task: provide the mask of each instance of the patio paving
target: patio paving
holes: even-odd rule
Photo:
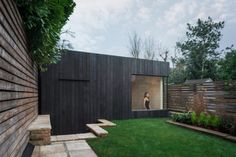
[[[33,152],[32,157],[97,157],[96,153],[95,153],[85,140],[75,140],[73,141],[54,142],[50,145],[40,146],[36,146]]]
[[[92,132],[76,134],[63,135],[59,135],[51,136],[50,140],[51,144],[49,145],[36,145],[33,152],[32,157],[97,157],[96,153],[90,147],[85,140],[88,139],[100,137],[104,137],[107,136],[108,132],[102,128],[100,127],[109,127],[116,126],[116,124],[104,119],[98,119],[98,123],[91,124],[87,124],[87,126],[93,133]],[[43,121],[44,123],[49,121],[44,120],[46,116],[43,116],[45,117],[40,116],[40,122]],[[41,126],[36,125],[37,129]],[[42,124],[40,123],[36,123],[40,125]],[[41,127],[39,130],[42,131]]]

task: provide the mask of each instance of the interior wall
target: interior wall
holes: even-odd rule
[[[143,104],[144,94],[145,92],[149,92],[150,96],[150,105],[151,109],[162,109],[163,107],[163,92],[162,77],[148,76],[144,76],[132,75],[132,108],[133,110],[140,109],[145,109]]]

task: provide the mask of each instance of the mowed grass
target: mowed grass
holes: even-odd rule
[[[127,120],[113,121],[118,125],[113,128],[105,128],[109,133],[108,137],[88,140],[88,142],[97,154],[100,157],[236,157],[236,144],[216,137],[203,134],[169,124],[165,123],[166,119],[136,119],[132,120]]]

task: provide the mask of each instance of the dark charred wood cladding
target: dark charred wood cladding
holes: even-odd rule
[[[1,0],[0,3],[0,157],[6,157],[10,156],[14,157],[17,156],[21,156],[28,142],[28,137],[29,133],[27,130],[28,126],[34,119],[37,115],[38,107],[38,74],[36,66],[31,58],[28,50],[26,34],[25,34],[22,20],[15,4],[13,0]]]
[[[104,118],[112,120],[115,119],[124,119],[136,117],[143,114],[133,114],[131,107],[131,78],[132,74],[139,75],[166,77],[168,76],[169,68],[169,63],[147,60],[121,57],[97,54],[70,51],[63,55],[62,59],[58,64],[49,66],[48,71],[41,73],[41,110],[42,114],[50,114],[53,130],[53,134],[63,134],[76,133],[85,131],[85,124],[88,123],[95,122],[97,118]],[[147,111],[147,115],[155,115],[154,112]],[[166,99],[164,99],[164,109],[166,109]],[[167,97],[166,91],[163,97]],[[159,115],[156,111],[157,117]]]

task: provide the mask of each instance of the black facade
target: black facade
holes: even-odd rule
[[[164,77],[167,78],[169,71],[169,63],[163,62],[140,59],[113,56],[79,52],[69,51],[63,55],[62,59],[58,64],[49,66],[47,71],[41,73],[41,98],[40,109],[42,114],[50,114],[53,130],[53,134],[66,134],[84,132],[86,123],[96,122],[97,118],[105,118],[110,120],[117,119],[123,119],[145,117],[158,117],[159,114],[162,117],[168,114],[167,112],[158,110],[154,111],[145,111],[149,113],[145,113],[136,111],[132,112],[131,105],[131,75],[143,75]],[[167,107],[167,87],[165,82],[164,85],[164,96],[163,101],[165,110]]]

